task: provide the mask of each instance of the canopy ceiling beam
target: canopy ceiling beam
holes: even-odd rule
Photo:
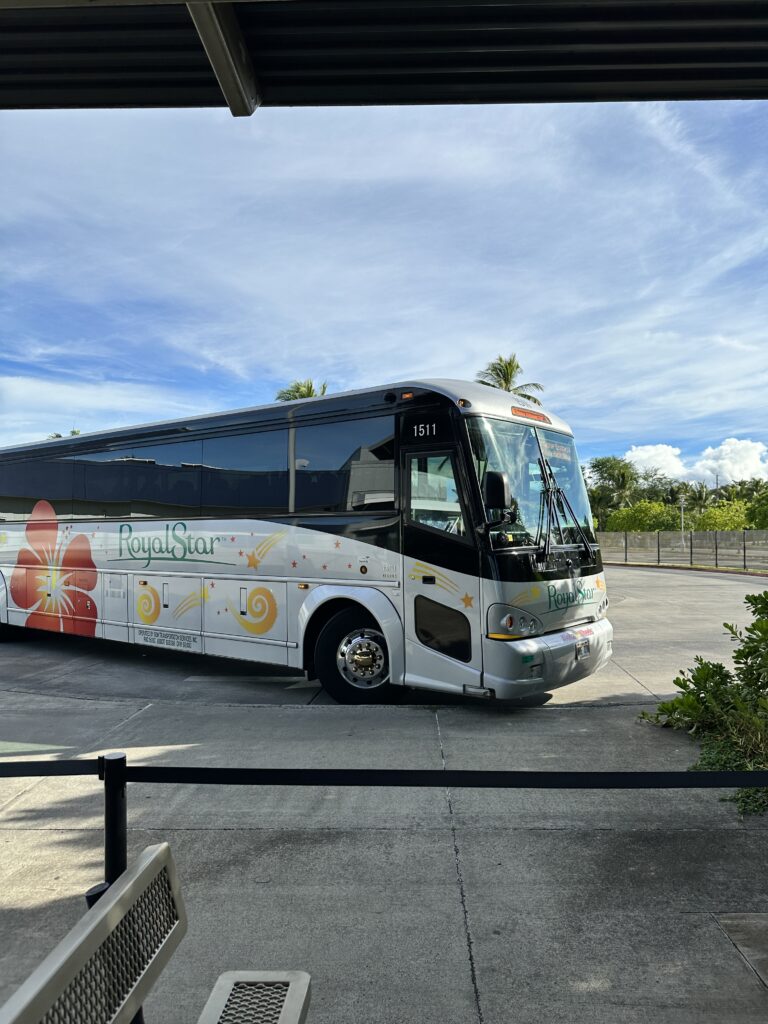
[[[218,6],[226,6],[232,3],[245,2],[247,0],[0,0],[0,11],[5,10],[47,8],[75,8],[79,7],[96,8],[101,8],[139,6],[179,6],[186,5],[190,7]],[[267,2],[267,0],[249,0],[249,2]],[[294,2],[294,0],[280,0],[286,3]]]
[[[188,3],[187,7],[228,106],[233,116],[250,116],[260,104],[259,90],[245,41],[232,5],[222,2]]]

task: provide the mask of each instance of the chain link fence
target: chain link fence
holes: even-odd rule
[[[684,531],[634,532],[598,532],[597,536],[605,562],[610,562],[667,565],[683,565],[768,571],[768,530],[745,530],[741,531]]]

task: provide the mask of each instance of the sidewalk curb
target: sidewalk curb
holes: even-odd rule
[[[746,570],[733,567],[711,567],[707,566],[672,564],[664,563],[611,561],[603,560],[603,564],[607,566],[654,569],[667,569],[691,572],[719,574],[730,576],[744,576],[768,580],[768,571],[763,572],[758,570]]]

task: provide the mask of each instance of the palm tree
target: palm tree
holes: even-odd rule
[[[703,512],[715,503],[715,493],[702,481],[692,485],[687,497],[687,503],[690,509],[694,512],[699,513]]]
[[[767,486],[766,481],[756,478],[744,479],[721,485],[716,491],[716,495],[719,500],[731,501],[736,500],[744,500],[749,501],[760,495]]]
[[[631,506],[638,495],[639,474],[635,465],[625,458],[613,456],[594,457],[590,463],[590,474],[593,488],[600,493],[600,501],[610,510]]]
[[[545,390],[542,384],[534,382],[519,385],[517,381],[522,372],[522,368],[515,354],[511,353],[508,357],[500,355],[486,366],[476,377],[477,382],[502,389],[536,405],[541,405],[541,401],[530,392]]]
[[[298,399],[302,399],[319,397],[325,395],[327,390],[327,383],[324,382],[317,388],[312,378],[304,380],[296,380],[286,387],[278,391],[276,398],[277,401],[290,401]]]

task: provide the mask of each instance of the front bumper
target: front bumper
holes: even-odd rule
[[[582,624],[565,630],[536,637],[510,641],[484,639],[484,662],[483,687],[493,691],[497,699],[515,699],[552,690],[591,675],[605,666],[610,659],[612,651],[613,627],[606,618],[595,622]],[[589,654],[577,660],[577,644],[585,640],[589,641]]]

